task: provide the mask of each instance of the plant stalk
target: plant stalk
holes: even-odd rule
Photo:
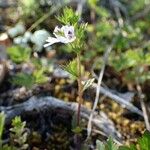
[[[81,77],[82,79],[81,74],[81,57],[80,59],[81,56],[79,52],[77,55],[77,62],[78,76],[78,80],[77,78],[78,84],[78,94],[79,100],[78,104],[77,119],[77,124],[79,127],[80,123],[80,114],[81,106],[83,102],[82,95],[83,97],[83,93],[82,89],[83,89],[82,85],[81,81],[82,83]]]

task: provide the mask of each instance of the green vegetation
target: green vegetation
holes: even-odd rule
[[[99,140],[100,138],[95,137],[91,134],[90,144],[97,150],[150,150],[150,134],[147,130],[141,138],[136,139],[146,130],[150,128],[149,108],[150,98],[149,88],[150,84],[150,9],[150,0],[93,0],[81,1],[81,3],[67,0],[60,1],[60,5],[56,5],[57,1],[51,1],[45,0],[37,2],[36,0],[21,0],[15,6],[17,11],[9,15],[10,19],[2,17],[2,22],[6,20],[6,26],[3,31],[7,36],[6,41],[0,34],[0,46],[4,44],[8,58],[0,60],[0,68],[3,63],[6,67],[4,76],[0,77],[0,102],[2,106],[6,107],[11,105],[15,105],[23,101],[15,101],[21,97],[25,100],[38,91],[40,96],[52,96],[57,97],[66,101],[78,102],[77,112],[72,120],[72,127],[69,131],[68,136],[78,136],[76,145],[81,145],[82,142],[89,148],[86,140],[79,137],[85,136],[86,127],[87,121],[81,119],[81,106],[85,104],[88,108],[92,108],[94,101],[95,93],[94,88],[88,89],[97,80],[99,71],[104,69],[102,63],[106,67],[102,76],[103,80],[101,86],[108,91],[115,95],[106,99],[109,94],[104,95],[102,98],[105,102],[102,107],[100,102],[96,108],[98,116],[104,108],[108,108],[106,115],[114,122],[114,128],[120,132],[124,140],[122,142],[132,143],[128,146],[124,145],[121,146],[114,142],[117,139],[110,138],[105,142]],[[3,135],[5,135],[5,122],[6,116],[2,111],[0,114],[0,150],[24,150],[30,148],[28,144],[28,134],[26,130],[26,122],[22,122],[20,117],[15,117],[12,121],[11,127],[9,130],[9,142],[3,143]],[[112,104],[106,102],[115,98],[120,97],[128,103],[132,103],[138,110],[143,110],[143,117],[136,114],[130,115],[130,111],[123,108],[119,111],[114,109]],[[132,134],[135,134],[136,142],[132,144],[133,136],[127,136],[128,133],[123,134],[121,127],[126,128],[117,117],[114,113],[119,113],[128,121],[139,123],[142,122],[142,130],[135,129]],[[27,96],[22,91],[14,98],[15,89],[18,89],[23,86],[26,88]],[[111,51],[105,63],[105,56],[109,47]],[[48,134],[44,137],[53,139],[54,138]],[[45,125],[42,133],[50,126]],[[89,119],[90,113],[84,118]],[[44,120],[44,123],[54,124]],[[74,146],[75,138],[71,141],[72,142]],[[56,76],[57,68],[60,69]],[[126,132],[131,132],[129,127]],[[22,92],[24,96],[18,95]],[[70,74],[65,76],[66,72]],[[15,8],[7,8],[12,10]],[[115,112],[107,112],[110,110]]]
[[[98,140],[97,139],[96,146],[96,150],[149,150],[150,148],[150,132],[146,131],[145,132],[142,137],[138,139],[138,141],[136,145],[132,144],[129,146],[119,146],[115,143],[114,143],[112,138],[109,138],[106,142],[102,142]]]
[[[1,134],[0,143],[0,149],[3,150],[15,150],[19,149],[22,150],[26,150],[28,148],[28,144],[26,144],[27,140],[28,133],[27,133],[25,129],[26,123],[27,122],[22,122],[20,117],[16,116],[12,121],[12,128],[10,128],[10,144],[3,144],[2,136],[4,131],[5,124],[5,120],[6,116],[2,111],[0,114],[0,136]]]

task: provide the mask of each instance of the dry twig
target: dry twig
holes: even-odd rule
[[[96,95],[93,108],[89,118],[88,126],[87,127],[87,131],[88,133],[87,132],[88,135],[87,137],[88,139],[91,133],[92,125],[92,121],[93,115],[97,106],[99,98],[101,88],[101,84],[105,68],[108,58],[109,54],[110,53],[115,42],[114,40],[110,46],[109,46],[104,55],[102,68],[99,75],[98,82],[96,90]]]
[[[47,110],[54,111],[56,112],[61,109],[65,111],[67,111],[68,114],[72,115],[77,112],[78,106],[78,104],[76,103],[65,102],[61,100],[57,99],[53,97],[43,97],[39,98],[35,97],[33,97],[28,100],[28,101],[18,104],[12,106],[4,107],[0,106],[0,111],[4,111],[6,115],[6,124],[9,124],[14,117],[20,115],[28,113],[28,114],[36,111],[39,113],[42,111]],[[113,137],[119,140],[121,140],[121,136],[119,132],[116,130],[114,125],[112,121],[102,112],[99,113],[101,114],[98,114],[94,113],[93,115],[94,119],[93,117],[92,123],[99,129],[97,130],[101,130],[108,136],[111,134]],[[83,106],[81,106],[81,117],[87,120],[89,119],[89,116],[91,112],[92,111],[88,109]]]
[[[139,97],[141,106],[143,112],[144,122],[145,120],[146,129],[150,131],[150,126],[149,119],[147,113],[147,112],[143,98],[144,98],[141,87],[138,83],[137,85],[138,97]]]

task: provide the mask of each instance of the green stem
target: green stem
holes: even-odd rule
[[[83,89],[82,85],[81,80],[82,82],[81,77],[81,63],[80,56],[81,58],[80,53],[78,53],[77,56],[77,61],[78,75],[78,80],[77,78],[78,84],[78,94],[79,100],[78,104],[77,119],[77,124],[79,127],[80,123],[80,116],[81,106],[83,102],[82,95],[83,97],[82,87]]]

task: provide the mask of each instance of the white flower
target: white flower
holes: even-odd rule
[[[66,44],[69,43],[73,42],[76,38],[74,32],[74,27],[72,26],[64,25],[66,26],[62,26],[60,29],[57,25],[55,28],[53,34],[56,36],[54,37],[47,37],[49,38],[45,41],[47,42],[49,42],[43,46],[45,47],[49,46],[55,43],[60,43],[58,42]]]

